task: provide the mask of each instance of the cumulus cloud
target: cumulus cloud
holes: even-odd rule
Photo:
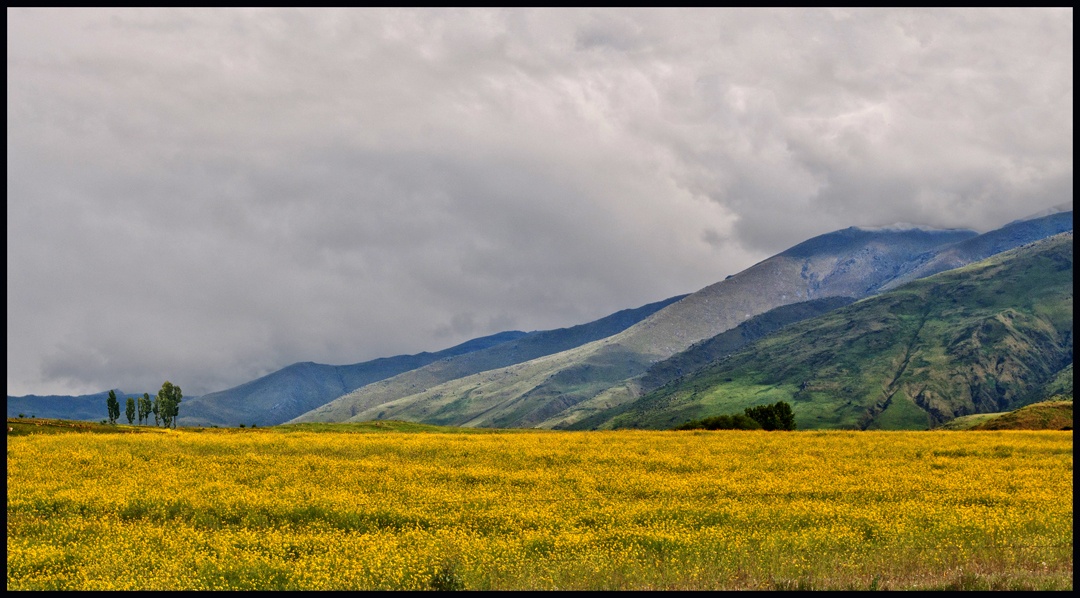
[[[987,230],[1072,197],[1072,10],[374,10],[217,10],[13,9],[8,11],[8,394],[154,390],[167,378],[193,395],[231,387],[299,360],[339,364],[440,348],[500,330],[565,327],[705,286],[816,234],[854,225],[876,226],[898,221]]]

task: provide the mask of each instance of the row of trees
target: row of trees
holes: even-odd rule
[[[155,426],[162,425],[175,428],[182,396],[181,388],[166,380],[161,389],[153,399],[145,392],[141,398],[128,397],[126,401],[126,418],[131,425],[137,415],[139,426],[149,422],[149,417],[153,415]],[[120,405],[115,390],[109,390],[107,402],[109,424],[115,424],[120,417]]]

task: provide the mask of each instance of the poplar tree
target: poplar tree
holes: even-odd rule
[[[148,393],[144,393],[143,397],[138,399],[138,416],[140,425],[147,421],[152,412],[152,403]]]
[[[126,400],[126,415],[129,425],[133,424],[136,413],[136,405],[134,397],[128,397]]]
[[[110,390],[108,396],[107,402],[108,418],[110,424],[115,424],[120,415],[120,410],[119,403],[116,396],[115,390]]]

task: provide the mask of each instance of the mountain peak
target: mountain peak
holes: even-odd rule
[[[1009,224],[1034,220],[1061,213],[1072,212],[1073,208],[1071,201],[1052,206],[1041,211],[1015,220]]]
[[[903,222],[898,222],[889,224],[876,226],[854,226],[849,228],[856,230],[870,232],[905,232],[912,231],[935,232],[953,232],[962,229],[948,228],[943,228],[926,225]]]
[[[858,251],[866,247],[868,243],[885,244],[893,248],[916,254],[957,241],[976,236],[977,232],[965,229],[944,229],[898,223],[881,227],[864,227],[854,226],[817,236],[796,245],[777,255],[795,258],[802,258]]]

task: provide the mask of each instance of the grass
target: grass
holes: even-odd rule
[[[46,435],[75,433],[82,434],[123,434],[165,432],[163,428],[151,426],[136,426],[120,424],[104,424],[92,422],[50,418],[7,418],[8,436]]]

